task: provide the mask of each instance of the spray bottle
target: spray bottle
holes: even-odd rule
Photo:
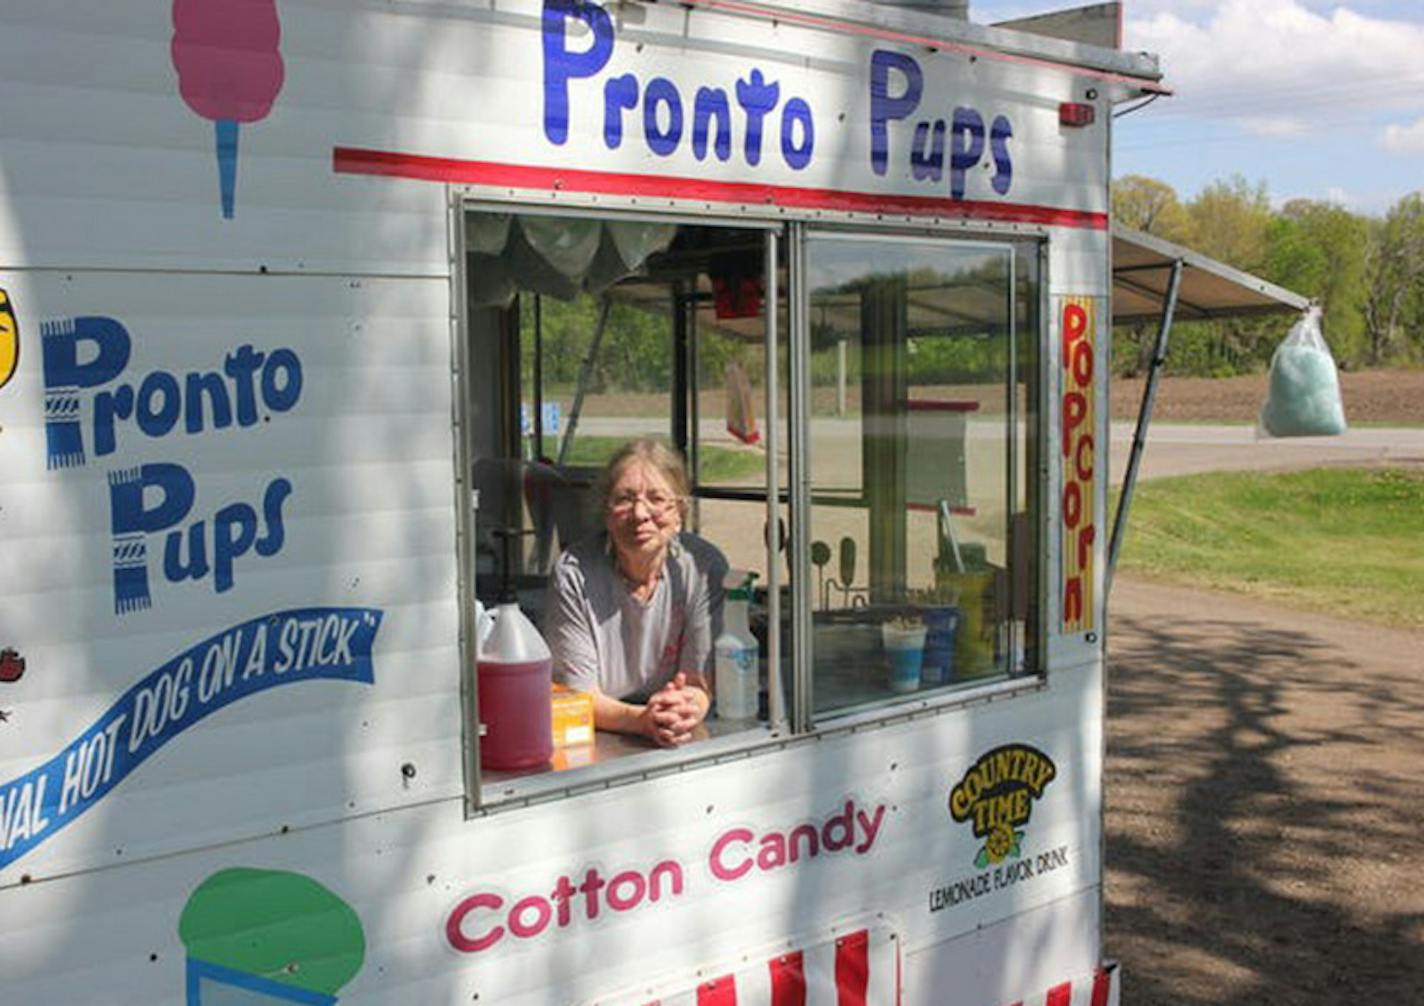
[[[750,630],[748,613],[753,590],[754,572],[734,571],[727,578],[728,589],[725,595],[723,609],[723,631],[715,641],[715,685],[718,719],[748,720],[756,717],[758,710],[759,684],[759,645]]]

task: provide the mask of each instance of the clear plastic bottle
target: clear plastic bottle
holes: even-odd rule
[[[756,717],[758,710],[759,686],[759,646],[750,629],[748,616],[755,573],[738,573],[738,584],[726,592],[723,609],[723,631],[715,641],[715,687],[718,718],[726,720],[750,720]]]

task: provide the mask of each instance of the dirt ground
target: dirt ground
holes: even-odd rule
[[[1155,422],[1255,422],[1266,395],[1267,375],[1260,374],[1221,379],[1170,377],[1160,383],[1152,416]],[[1394,425],[1424,425],[1424,369],[1414,370],[1376,370],[1341,373],[1341,390],[1348,422]],[[1135,420],[1145,386],[1142,379],[1114,379],[1111,383],[1112,419]]]
[[[1133,1006],[1295,1006],[1424,1001],[1424,699],[1424,632],[1394,630],[1318,616],[1236,597],[1118,577],[1110,600],[1106,952],[1124,963],[1124,1003]]]
[[[1244,598],[1118,576],[1110,602],[1107,803],[1106,950],[1124,965],[1123,1003],[1133,1006],[1332,1006],[1367,1002],[1424,1003],[1424,748],[1424,633],[1324,617]],[[1264,377],[1223,380],[1168,379],[1159,394],[1155,418],[1162,421],[1253,421],[1264,391]],[[1351,423],[1424,424],[1424,371],[1344,373],[1341,385]],[[1141,382],[1117,381],[1113,389],[1113,417],[1132,418],[1141,394]]]

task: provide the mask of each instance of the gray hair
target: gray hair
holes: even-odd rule
[[[633,439],[622,446],[609,460],[599,481],[598,494],[605,511],[611,504],[611,494],[613,486],[624,471],[634,463],[642,463],[653,469],[669,484],[677,498],[680,519],[686,523],[691,492],[686,465],[680,452],[662,440],[650,437]]]

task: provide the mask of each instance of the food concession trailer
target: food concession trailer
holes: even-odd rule
[[[12,0],[0,14],[0,811],[0,999],[7,1003],[965,1003],[1110,1003],[1120,980],[1102,954],[1106,371],[1110,329],[1109,137],[1114,106],[1162,90],[1152,57],[940,14],[849,2],[485,0]],[[761,708],[755,720],[709,719],[700,740],[674,751],[570,731],[547,767],[513,774],[481,767],[477,607],[507,583],[537,623],[551,557],[601,520],[592,474],[619,441],[651,433],[684,449],[693,477],[690,523],[739,569],[756,572]],[[901,629],[917,640],[918,677],[894,677],[886,646]]]

